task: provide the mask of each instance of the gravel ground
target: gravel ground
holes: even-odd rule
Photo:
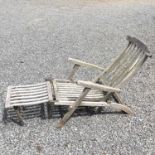
[[[0,80],[0,91],[2,95],[0,97],[0,113],[2,113],[2,108],[4,104],[4,92],[8,85],[26,84],[43,81],[44,78],[50,76],[60,78],[66,78],[72,66],[67,61],[67,57],[79,58],[103,66],[108,66],[111,62],[122,50],[126,45],[125,37],[129,34],[138,38],[146,43],[153,55],[153,58],[148,60],[140,72],[123,89],[122,95],[129,106],[131,106],[134,112],[133,116],[110,114],[80,117],[72,118],[62,130],[55,129],[58,119],[44,120],[37,118],[26,120],[26,127],[20,127],[13,123],[6,125],[0,122],[0,155],[35,155],[39,154],[48,155],[109,155],[151,155],[155,154],[155,131],[154,127],[155,117],[155,57],[155,1],[126,1],[109,1],[71,0],[65,1],[55,0],[0,0]],[[90,75],[93,76],[94,74],[85,72],[81,72],[79,78],[86,78]]]

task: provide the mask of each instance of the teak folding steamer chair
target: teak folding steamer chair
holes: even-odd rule
[[[109,67],[105,69],[96,65],[88,63],[75,59],[69,58],[69,61],[73,63],[74,65],[73,69],[69,75],[68,80],[46,79],[46,81],[42,83],[32,85],[10,86],[8,88],[6,101],[4,113],[4,120],[7,116],[7,112],[8,108],[14,107],[15,110],[20,123],[22,126],[24,123],[20,111],[21,107],[24,106],[40,104],[47,103],[48,107],[56,105],[69,105],[68,111],[63,117],[58,124],[57,127],[63,127],[65,123],[69,120],[71,116],[78,107],[79,106],[86,106],[99,107],[99,109],[103,107],[110,107],[119,110],[123,111],[128,114],[132,113],[131,109],[126,105],[123,102],[119,94],[121,92],[120,88],[139,70],[148,57],[151,57],[150,51],[148,49],[146,45],[139,40],[133,37],[127,36],[128,44],[124,51],[120,55]],[[91,81],[74,80],[74,76],[80,67],[87,67],[102,71],[99,75]]]

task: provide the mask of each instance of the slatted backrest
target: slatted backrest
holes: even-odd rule
[[[142,42],[135,38],[128,36],[127,35],[128,44],[126,48],[122,53],[114,62],[111,66],[106,69],[106,70],[100,78],[100,79],[98,80],[107,85],[115,87],[120,87],[134,75],[143,64],[147,58],[148,57],[150,57],[150,53],[148,49],[145,44],[142,43]]]

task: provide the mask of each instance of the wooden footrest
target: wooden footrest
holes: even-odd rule
[[[46,118],[47,114],[47,110],[46,106],[45,106],[47,102],[53,101],[51,85],[52,84],[48,81],[40,83],[29,85],[11,86],[8,87],[6,101],[4,109],[3,120],[5,122],[11,120],[19,124],[20,125],[24,125],[24,123],[23,119],[27,118],[31,118],[36,117]]]
[[[16,106],[22,106],[35,105],[45,103],[53,100],[52,96],[51,85],[49,81],[41,83],[31,85],[27,85],[13,86],[9,86],[7,91],[7,95],[6,99],[5,108],[8,108]]]

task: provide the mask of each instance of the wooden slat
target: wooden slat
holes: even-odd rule
[[[71,96],[78,95],[82,93],[82,91],[80,92],[73,92],[75,93],[71,92],[59,92],[56,94],[58,94],[62,96]],[[89,97],[90,96],[103,96],[103,94],[101,93],[90,93],[86,95]]]
[[[133,49],[133,45],[129,44],[123,52],[116,58],[113,62],[106,70],[105,75],[108,71],[109,73],[112,69],[113,71],[113,67],[114,69],[121,60],[122,62],[122,57],[123,59],[124,55],[125,57],[128,52],[129,51]]]
[[[114,72],[112,71],[114,70],[119,66],[117,65],[123,64],[120,62],[122,62],[124,57],[126,57],[129,53],[130,50],[131,52],[134,48],[135,47],[131,44],[128,44],[128,45],[122,53],[114,60],[110,66],[106,68],[105,72],[102,74],[101,74],[99,79],[100,81],[104,81],[104,84],[110,85],[111,78],[112,78],[110,74],[110,73]],[[108,75],[108,79],[107,77]]]
[[[73,91],[68,91],[60,92],[56,93],[58,94],[67,96],[66,95],[68,96],[73,95],[78,95],[82,93],[82,91],[78,92],[75,91],[77,90]],[[98,93],[100,92],[92,92],[88,94],[88,96],[92,96],[99,95],[99,96],[104,94],[100,93],[102,92]]]
[[[128,74],[129,75],[132,69],[133,71],[134,67],[135,69],[137,65],[140,61],[143,61],[143,59],[145,56],[144,54],[142,58],[141,57],[141,53],[136,60],[131,64],[127,70],[123,72],[121,76],[120,75],[118,79],[117,80],[117,84],[116,82],[115,86],[116,84],[121,85],[122,82],[123,84],[124,79],[127,79],[127,76],[129,78]]]
[[[43,82],[45,83],[30,85],[13,86],[10,86],[8,91],[7,94],[7,95],[9,99],[9,104],[7,104],[8,102],[5,103],[6,107],[19,106],[32,105],[44,103],[49,101],[50,98],[51,100],[51,96],[49,96],[50,87],[49,86],[49,82]]]
[[[129,70],[130,66],[132,66],[135,62],[136,60],[137,62],[137,58],[138,60],[141,56],[141,53],[137,52],[136,51],[134,55],[131,55],[133,56],[129,58],[131,59],[129,63],[126,59],[126,68],[125,69],[119,68],[119,72],[116,72],[113,76],[112,81],[111,79],[111,84],[109,85],[116,86],[114,84],[117,79],[117,82],[119,78],[120,80],[120,76],[121,78],[124,74],[125,76],[125,73]]]
[[[13,86],[10,87],[14,88],[21,88],[34,87],[45,85],[47,84],[44,82],[42,83],[34,84],[27,85],[23,85]]]
[[[79,95],[67,96],[62,96],[58,95],[57,99],[60,100],[64,98],[69,98],[67,99],[74,98],[78,98],[80,94]],[[104,96],[103,95],[99,96],[95,97],[97,96],[86,96],[85,99],[89,99],[92,98],[96,99],[101,98]]]
[[[46,94],[35,95],[31,96],[24,96],[26,95],[16,97],[12,97],[10,98],[11,102],[15,100],[28,99],[32,99],[44,97],[48,97],[48,96],[47,92]]]
[[[68,61],[73,63],[77,65],[83,66],[84,67],[88,67],[93,69],[97,69],[103,71],[105,70],[101,67],[90,63],[87,63],[83,61],[77,59],[69,58]]]
[[[11,104],[7,107],[6,105],[6,109],[7,108],[15,106],[22,106],[20,105],[24,106],[35,105],[48,102],[48,99],[43,99],[45,100],[37,101],[29,102],[25,102],[21,104],[19,101],[19,103],[15,103]]]
[[[12,101],[11,100],[11,104],[18,103],[22,103],[20,104],[28,102],[38,101],[39,99],[39,101],[47,99],[48,101],[48,96],[39,98],[27,99],[23,99]]]
[[[67,88],[69,87],[73,87],[74,89],[75,86],[81,88],[83,87],[79,86],[75,83],[57,83],[58,86],[64,88],[68,87]]]
[[[90,81],[84,81],[81,80],[77,81],[78,84],[83,86],[87,88],[98,89],[102,91],[111,92],[119,92],[122,91],[118,88],[115,88],[107,86],[106,86],[99,84],[94,83]]]
[[[113,69],[114,70],[108,71],[110,70],[106,71],[111,75],[111,80],[119,74],[120,74],[126,69],[128,65],[131,61],[131,59],[132,61],[134,57],[135,59],[135,55],[139,54],[139,52],[137,52],[137,48],[135,47],[133,47],[132,51],[129,52],[123,57],[122,58],[115,66]]]
[[[79,97],[83,90],[83,87],[81,86],[77,86],[79,85],[69,82],[71,83],[60,83],[56,81],[55,80],[56,96],[57,96],[56,99],[59,100],[72,100]],[[86,100],[90,100],[91,99],[98,100],[102,98],[103,98],[103,93],[101,91],[95,90],[90,90],[90,91],[85,98]],[[71,87],[67,87],[68,84]],[[64,86],[65,84],[65,88],[63,88]]]
[[[128,59],[131,59],[132,55],[138,52],[135,52],[135,47],[133,46],[131,46],[130,50],[128,49],[126,54],[119,58],[119,62],[117,59],[116,61],[111,68],[107,70],[107,73],[103,76],[109,75],[106,79],[110,82],[109,84],[111,85],[110,83],[112,83],[113,80],[112,79],[116,77],[118,74],[119,73],[123,71],[124,65],[125,67],[128,62]]]
[[[147,58],[147,56],[145,56],[144,59],[139,62],[135,68],[132,68],[132,69],[129,73],[122,81],[120,85],[120,86],[124,84],[125,82],[131,78],[132,78],[132,77],[136,72],[142,65],[145,61]]]
[[[80,65],[75,64],[73,67],[73,68],[70,74],[69,75],[68,79],[71,81],[73,81],[73,78],[75,74],[78,70],[80,67]]]
[[[56,82],[61,83],[71,83],[71,81],[70,80],[62,79],[54,79]],[[72,81],[72,83],[73,83],[73,82]]]
[[[80,105],[81,106],[104,106],[108,104],[105,102],[94,102],[82,101]],[[76,102],[74,101],[57,101],[53,104],[56,105],[72,105]]]
[[[89,106],[96,107],[94,106],[101,107],[109,107],[119,110],[121,110],[129,114],[132,114],[132,112],[130,108],[124,105],[112,102],[111,103],[103,102],[90,102],[82,101],[79,106]],[[53,104],[58,105],[66,105],[71,106],[76,102],[74,101],[59,101],[61,102],[56,102]]]
[[[43,89],[30,90],[13,90],[12,93],[29,93],[40,92],[46,90],[47,92],[47,88],[41,88]]]
[[[83,98],[85,98],[85,97],[88,93],[90,90],[89,88],[85,88],[79,97],[74,103],[72,106],[73,107],[69,109],[69,110],[60,121],[57,126],[59,128],[63,127],[65,123],[69,120],[71,116],[81,103]]]
[[[34,89],[34,91],[39,89],[46,88],[47,88],[47,85],[43,85],[41,86],[33,87],[19,88],[14,87],[16,88],[12,88],[12,91],[24,91],[22,90],[28,91],[26,90],[30,91],[29,90],[33,91]]]
[[[70,97],[73,96],[77,96],[81,94],[83,92],[79,93],[76,94],[75,92],[74,94],[70,93],[71,94],[67,93],[58,93],[58,95],[62,96],[66,96]],[[87,97],[98,97],[103,96],[103,94],[88,94]]]
[[[61,90],[57,89],[60,90],[57,92],[62,93],[74,93],[72,94],[76,93],[75,94],[77,93],[78,94],[82,92],[82,90],[78,90],[76,89],[72,90],[68,89],[69,90],[65,89],[67,90]],[[96,90],[92,90],[88,93],[91,94],[102,94],[102,91]]]
[[[50,87],[52,87],[50,82],[47,82],[47,88],[49,100],[50,102],[53,101],[52,92],[52,88]]]
[[[57,84],[60,83],[55,80],[53,80],[53,85],[55,97],[57,100],[58,95],[57,97],[58,89]]]
[[[95,97],[91,98],[90,96],[90,98],[86,97],[82,100],[84,101],[88,101],[95,102],[101,101],[105,101],[104,97],[102,96],[103,97],[93,98]],[[77,97],[68,97],[70,98],[64,97],[58,98],[57,101],[76,101],[77,100],[79,96]]]
[[[45,91],[33,92],[21,93],[19,93],[15,92],[17,93],[13,92],[11,93],[11,97],[16,97],[25,96],[38,95],[42,94],[43,95],[47,94],[47,90],[43,90]]]
[[[7,95],[6,99],[5,108],[9,107],[10,105],[10,99],[11,91],[11,87],[8,87],[7,90]]]

